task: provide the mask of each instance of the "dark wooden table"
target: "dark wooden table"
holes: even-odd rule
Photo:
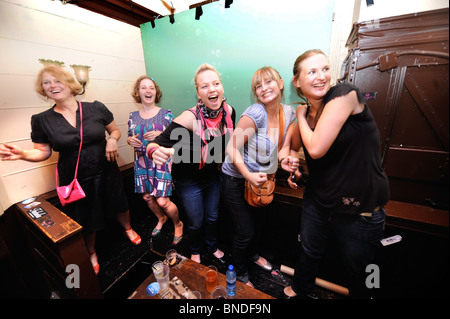
[[[156,280],[153,274],[146,278],[141,284],[129,297],[129,299],[189,299],[190,291],[200,291],[202,299],[210,299],[210,293],[206,291],[205,276],[207,266],[197,263],[183,256],[183,261],[177,266],[170,268],[170,284],[168,292],[167,291],[161,296],[157,294],[153,296],[149,296],[146,292],[147,286]],[[236,292],[235,296],[227,298],[234,299],[276,299],[266,293],[250,287],[238,281],[236,283]],[[218,272],[218,285],[221,286],[226,287],[226,278],[224,274]]]

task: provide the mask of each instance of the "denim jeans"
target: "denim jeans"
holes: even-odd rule
[[[183,206],[187,219],[187,231],[189,239],[191,254],[200,254],[202,243],[202,236],[204,235],[207,251],[213,254],[217,249],[217,240],[220,196],[220,184],[217,176],[214,176],[209,179],[199,180],[180,180],[174,181],[177,195]]]
[[[370,297],[370,292],[364,283],[369,273],[365,273],[367,265],[374,262],[376,252],[380,245],[380,241],[383,237],[385,222],[385,211],[383,207],[379,211],[373,212],[372,217],[365,217],[358,215],[331,214],[328,210],[318,207],[311,198],[305,196],[302,203],[300,234],[301,247],[298,262],[296,266],[292,288],[298,294],[307,294],[312,292],[322,256],[330,238],[336,240],[343,256],[343,261],[348,272],[350,297],[365,298]]]
[[[256,208],[248,204],[244,198],[245,178],[238,178],[222,173],[220,178],[221,182],[221,191],[224,204],[225,203],[228,213],[230,213],[233,221],[234,231],[232,250],[237,279],[245,283],[249,281],[248,264],[259,259],[257,244],[259,241],[261,227],[264,221],[266,207]]]

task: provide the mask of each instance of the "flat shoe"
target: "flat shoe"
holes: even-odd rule
[[[273,267],[271,263],[267,260],[266,259],[266,264],[264,265],[260,265],[255,262],[255,264],[261,268],[262,269],[270,272],[271,270],[272,272]]]
[[[175,246],[182,240],[183,236],[177,236],[179,237],[174,236],[173,240],[172,245]]]
[[[155,227],[152,231],[152,237],[156,237],[160,235],[162,230],[163,229],[158,229]]]

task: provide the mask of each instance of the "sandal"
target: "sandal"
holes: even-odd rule
[[[175,236],[175,233],[174,235],[172,245],[174,245],[174,246],[178,244],[182,239],[183,238],[183,234],[180,236]],[[181,225],[182,230],[184,225],[184,224],[180,221]]]
[[[162,230],[163,229],[158,229],[155,227],[152,231],[151,235],[152,237],[156,237],[160,235]]]
[[[182,240],[183,236],[183,235],[181,236],[174,236],[173,239],[172,245],[174,246],[178,245],[181,240]]]
[[[135,245],[137,245],[141,243],[141,238],[136,232],[136,236],[132,239],[129,237],[128,232],[132,230],[131,226],[129,229],[125,230],[125,233],[129,240]]]
[[[95,275],[98,275],[100,268],[99,264],[98,263],[98,257],[95,250],[94,251],[94,252],[90,254],[90,256],[91,264],[92,264]],[[95,259],[97,260],[95,266],[92,262],[92,257],[93,259],[95,254]]]

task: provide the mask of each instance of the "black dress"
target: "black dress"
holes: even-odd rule
[[[129,208],[119,169],[116,162],[108,162],[105,155],[106,151],[105,127],[114,120],[113,115],[104,104],[98,101],[82,103],[83,125],[83,141],[78,170],[77,178],[87,197],[66,206],[61,210],[82,225],[85,234],[104,228],[104,216],[109,215],[114,216],[118,213],[124,212]],[[54,105],[51,109],[32,116],[31,123],[32,129],[31,138],[34,143],[48,143],[54,151],[58,151],[60,156],[58,164],[59,185],[66,185],[73,181],[80,143],[80,114],[78,109],[76,113],[76,128],[66,121],[63,115],[54,111]]]

